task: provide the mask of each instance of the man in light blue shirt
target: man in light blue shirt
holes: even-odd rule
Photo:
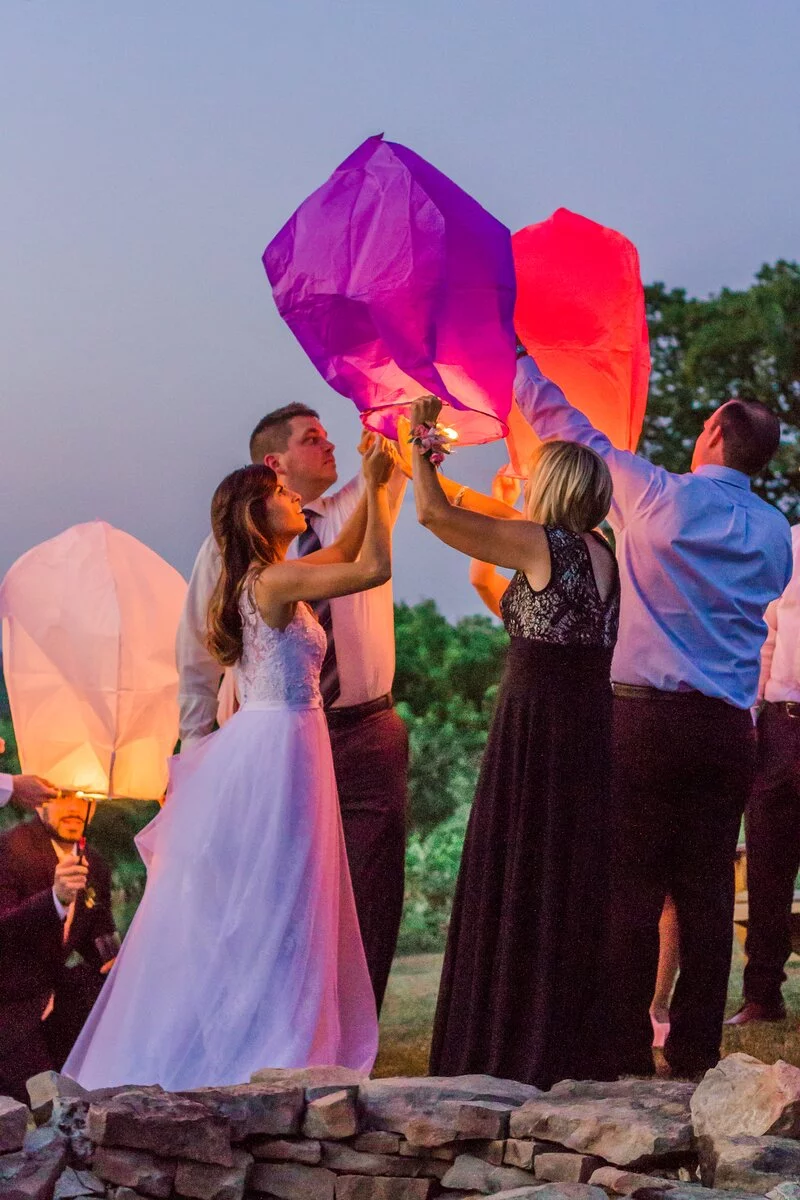
[[[757,697],[765,607],[784,590],[791,573],[791,539],[786,518],[750,491],[750,477],[763,469],[779,446],[780,422],[763,405],[731,399],[710,416],[696,442],[690,474],[674,474],[614,445],[541,374],[530,356],[521,356],[514,390],[522,413],[542,440],[568,439],[590,446],[604,458],[613,476],[614,496],[609,521],[615,534],[622,595],[619,639],[612,666],[614,689],[614,763],[612,797],[612,853],[606,973],[613,989],[606,1020],[608,1074],[652,1074],[651,1031],[648,1011],[658,968],[658,920],[666,893],[674,896],[680,929],[681,971],[670,1010],[671,1029],[664,1052],[673,1074],[695,1076],[717,1062],[730,963],[733,907],[733,861],[741,816],[753,776],[754,738],[749,709]]]

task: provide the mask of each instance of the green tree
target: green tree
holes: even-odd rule
[[[404,911],[398,946],[399,953],[416,953],[440,950],[445,941],[470,808],[468,802],[460,805],[448,818],[424,835],[414,830],[409,837],[406,855],[406,882]]]
[[[416,715],[402,702],[398,708],[408,727],[410,744],[409,790],[409,827],[424,834],[451,815],[460,805],[472,803],[480,760],[487,734],[487,718],[458,697],[453,697],[444,710],[438,705],[422,715]]]
[[[410,826],[424,835],[438,823],[448,818],[459,806],[471,802],[496,687],[502,668],[507,638],[502,628],[484,616],[468,617],[451,626],[431,600],[412,606],[396,606],[397,665],[394,690],[400,712],[409,729],[411,754],[409,781]]]
[[[4,750],[0,757],[0,773],[18,774],[20,770],[13,725],[11,720],[7,694],[4,681],[0,672],[0,738],[4,744]],[[19,819],[19,812],[11,806],[0,807],[0,830],[15,824]]]

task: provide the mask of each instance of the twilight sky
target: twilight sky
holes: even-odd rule
[[[100,516],[144,541],[187,575],[207,527],[208,502],[218,479],[245,459],[249,430],[266,410],[296,399],[317,405],[336,443],[342,479],[355,470],[356,410],[325,387],[276,313],[260,261],[263,248],[291,212],[365,136],[380,130],[430,159],[513,229],[543,218],[561,204],[621,230],[639,246],[644,277],[698,293],[747,285],[761,262],[800,256],[797,49],[800,44],[800,6],[793,0],[402,0],[0,0],[0,448],[0,573],[27,548],[77,522]],[[396,537],[395,595],[410,602],[432,595],[450,617],[481,609],[467,582],[467,563],[416,526],[409,496]],[[500,446],[460,452],[451,473],[485,488],[502,457]]]

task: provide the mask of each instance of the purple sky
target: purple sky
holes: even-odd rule
[[[249,430],[265,411],[294,399],[318,405],[337,443],[343,479],[355,468],[355,410],[324,386],[276,314],[260,261],[263,247],[301,200],[367,135],[381,130],[425,155],[513,229],[543,218],[561,204],[623,231],[639,246],[644,277],[703,294],[723,286],[745,286],[763,261],[800,256],[797,73],[800,7],[795,0],[671,0],[559,0],[406,0],[402,4],[360,0],[235,0],[4,0],[0,6],[0,218],[0,389],[2,440],[0,572],[30,546],[76,522],[100,516],[143,540],[187,574],[206,528],[209,497],[220,477],[245,458]],[[431,594],[451,617],[480,609],[467,583],[467,563],[416,526],[409,501],[397,532],[396,595],[411,602]],[[502,452],[494,447],[460,453],[452,473],[485,487]]]

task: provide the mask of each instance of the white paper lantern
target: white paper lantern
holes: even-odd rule
[[[167,760],[178,737],[178,677],[175,659],[175,636],[187,586],[178,572],[138,540],[100,520],[74,526],[27,552],[11,567],[0,586],[4,668],[22,771],[43,776],[62,789],[151,800],[162,797],[167,781]]]

